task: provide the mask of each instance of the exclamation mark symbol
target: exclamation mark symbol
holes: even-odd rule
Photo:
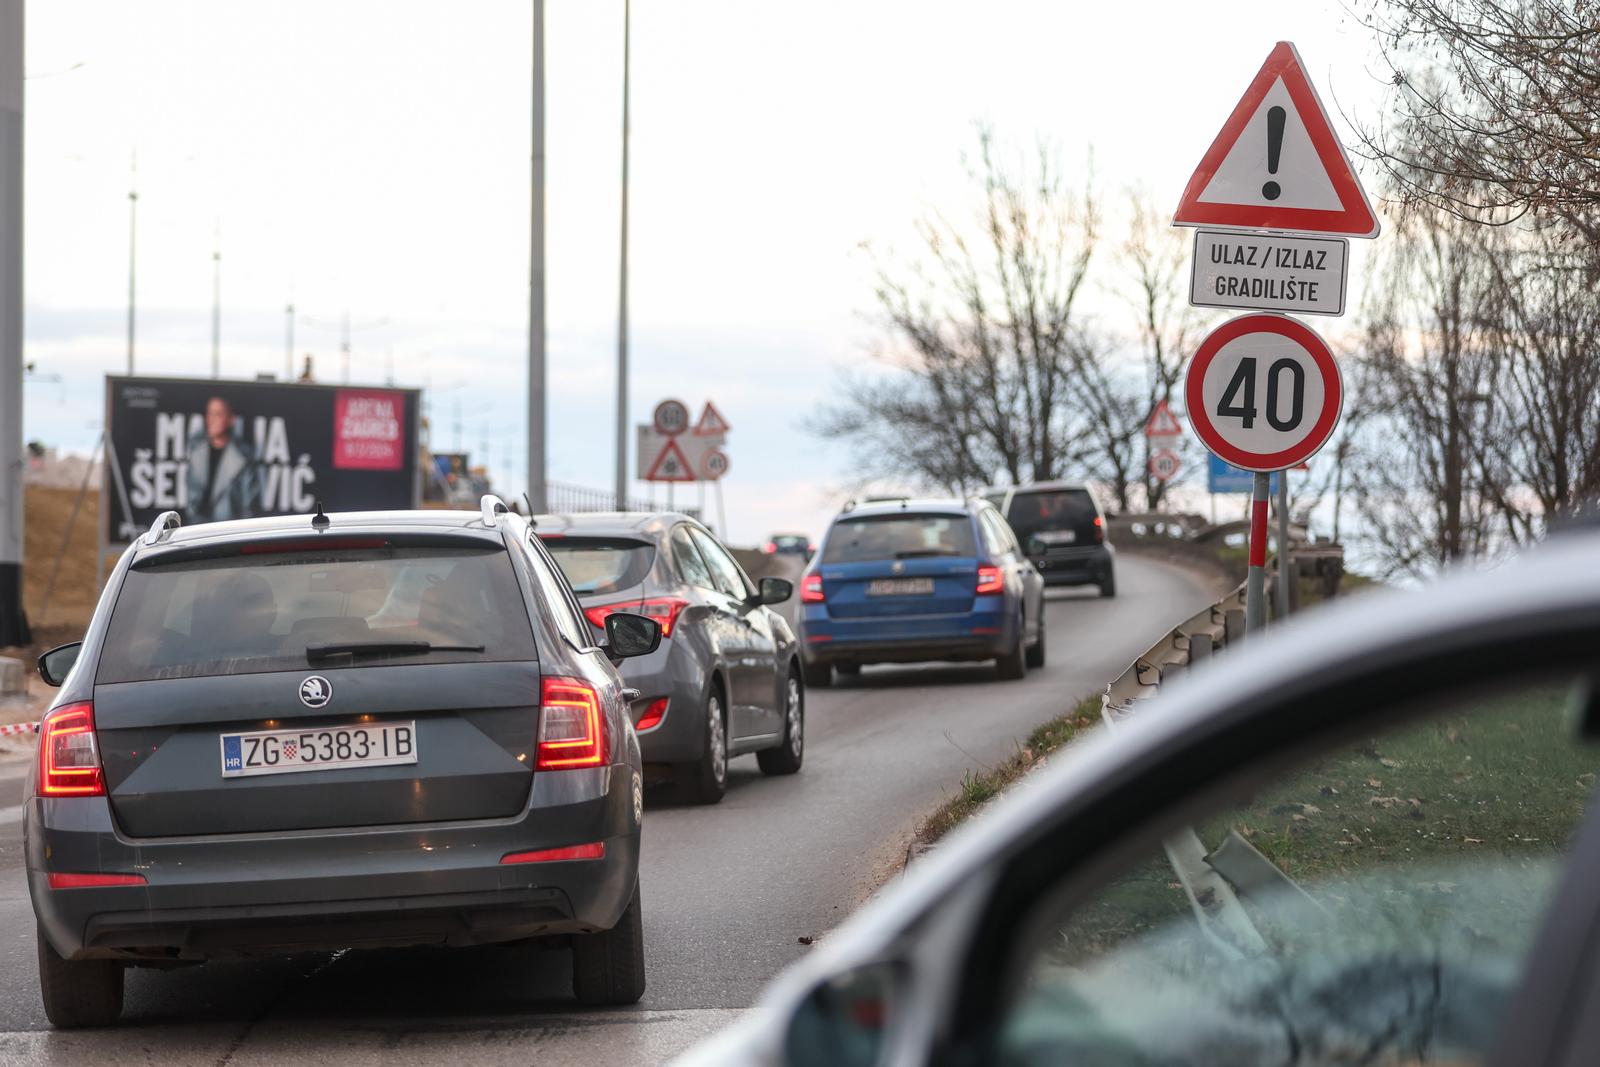
[[[1286,114],[1285,109],[1279,105],[1269,108],[1267,117],[1268,147],[1268,173],[1276,176],[1279,165]],[[1277,199],[1282,192],[1278,182],[1268,180],[1262,187],[1262,196],[1269,201]]]

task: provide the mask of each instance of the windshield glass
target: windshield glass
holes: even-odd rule
[[[166,678],[240,674],[306,668],[308,647],[333,643],[416,642],[453,646],[483,646],[484,652],[415,652],[358,657],[353,666],[391,663],[537,659],[533,638],[514,570],[504,548],[392,547],[280,552],[201,559],[130,570],[117,597],[97,675],[98,684]]]
[[[976,555],[971,518],[963,514],[902,514],[843,519],[832,528],[823,556],[823,563],[832,563],[933,556],[971,557]]]
[[[558,537],[544,540],[545,547],[561,568],[577,595],[582,596],[611,593],[627,589],[642,582],[652,567],[656,551],[652,544],[634,539]]]

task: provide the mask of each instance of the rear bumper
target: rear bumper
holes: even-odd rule
[[[994,658],[1012,649],[1017,639],[1014,603],[1007,597],[979,597],[974,612],[960,615],[887,618],[881,617],[836,619],[828,616],[825,605],[808,605],[800,627],[804,659],[812,665],[922,662],[937,660],[981,660]]]
[[[604,770],[536,773],[528,808],[514,819],[222,836],[129,839],[118,830],[105,798],[31,799],[24,816],[29,889],[40,924],[55,950],[68,958],[209,959],[343,948],[423,944],[471,945],[553,934],[593,932],[613,927],[627,905],[637,879],[639,848],[632,767],[618,764]],[[138,873],[148,885],[51,890],[47,872]],[[606,844],[603,859],[501,864],[506,854],[594,842]]]
[[[1113,572],[1113,553],[1108,545],[1101,545],[1060,550],[1044,555],[1029,558],[1047,585],[1103,584],[1109,580]]]

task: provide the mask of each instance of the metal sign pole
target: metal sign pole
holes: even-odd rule
[[[1254,475],[1250,522],[1249,555],[1247,578],[1246,631],[1256,631],[1265,627],[1265,570],[1268,528],[1268,502],[1270,494],[1270,474],[1257,471]]]
[[[1290,591],[1289,513],[1287,484],[1288,469],[1278,473],[1278,528],[1277,549],[1278,579],[1276,592],[1277,612],[1280,619],[1287,617],[1291,608]]]
[[[27,645],[32,637],[23,602],[24,482],[25,452],[23,418],[23,301],[24,45],[24,0],[0,1],[0,646]]]

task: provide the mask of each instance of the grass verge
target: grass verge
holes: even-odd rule
[[[1072,710],[1037,727],[1011,757],[997,765],[981,771],[970,769],[963,774],[957,793],[930,816],[917,831],[915,839],[925,847],[932,845],[983,807],[986,803],[1024,775],[1042,759],[1067,744],[1083,731],[1100,722],[1101,699],[1099,693],[1079,700]]]

